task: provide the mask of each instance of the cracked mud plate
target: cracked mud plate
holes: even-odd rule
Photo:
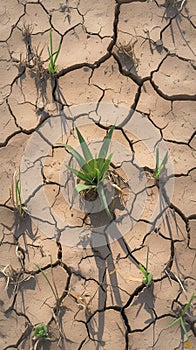
[[[189,340],[183,332],[179,322],[169,329],[168,324],[174,320],[196,290],[195,257],[196,252],[195,167],[195,118],[196,106],[195,83],[195,29],[196,7],[195,0],[150,1],[116,0],[99,0],[92,4],[91,0],[8,0],[3,0],[0,12],[0,73],[0,111],[1,117],[0,140],[0,289],[0,350],[59,350],[150,350],[196,349],[196,298],[183,318]],[[70,157],[61,144],[66,142],[79,150],[79,145],[74,130],[78,125],[95,154],[110,125],[116,125],[111,144],[113,171],[117,171],[129,185],[125,198],[118,198],[118,206],[115,210],[115,220],[109,223],[97,201],[87,210],[92,212],[87,216],[74,190],[75,180],[66,170],[65,164],[70,161]],[[57,73],[50,77],[48,70],[49,57],[48,50],[51,27],[53,35],[53,53],[61,46]],[[166,166],[157,182],[154,177],[156,146],[160,150],[160,162],[168,149],[169,157]],[[21,174],[21,198],[25,214],[20,216],[20,198],[13,200],[13,174]],[[139,264],[146,266],[146,254],[149,247],[148,270],[153,276],[153,282],[148,288],[143,284]],[[34,328],[42,323],[46,324],[49,339],[34,339]]]

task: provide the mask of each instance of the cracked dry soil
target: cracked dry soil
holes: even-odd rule
[[[178,323],[168,329],[169,323],[174,320],[196,290],[196,275],[195,270],[196,244],[195,183],[196,179],[195,156],[196,143],[194,122],[196,111],[195,78],[195,42],[196,0],[98,0],[94,3],[90,0],[1,0],[0,19],[0,99],[1,119],[0,142],[0,275],[0,349],[101,350],[149,350],[196,349],[196,301],[194,300],[185,318],[185,325],[189,335],[188,342]],[[114,165],[132,164],[131,170],[127,172],[132,190],[130,220],[117,227],[118,235],[110,240],[108,234],[103,235],[103,244],[92,244],[92,238],[99,226],[100,216],[89,219],[80,208],[71,208],[67,201],[61,175],[64,182],[66,150],[57,143],[67,142],[79,147],[72,130],[79,120],[82,131],[89,142],[103,139],[109,126],[116,123],[113,139]],[[173,169],[164,175],[164,185],[159,187],[152,176],[155,163],[153,150],[161,141],[168,150]],[[11,192],[13,175],[21,165],[21,174],[29,175],[21,179],[23,201],[26,208],[22,219],[13,203]],[[49,32],[52,27],[54,52],[61,43],[57,74],[50,76],[47,70],[48,58]],[[153,275],[153,282],[148,288],[137,279],[142,278],[138,263],[145,265],[147,247],[149,247],[149,270]],[[34,327],[42,322],[47,325],[49,340],[33,338]],[[62,133],[53,138],[52,122],[57,122],[60,115]],[[78,243],[70,244],[76,228],[79,238],[84,229],[88,229],[88,236],[84,235]],[[140,122],[138,136],[130,129],[135,115]],[[141,168],[147,180],[144,184],[138,181]],[[48,199],[49,208],[43,208],[44,196]],[[67,227],[58,227],[57,216]],[[37,211],[32,211],[31,201],[33,197]],[[47,209],[50,215],[49,224],[45,215]],[[45,126],[49,128],[50,137],[45,132]],[[53,287],[54,293],[47,281],[46,275]],[[46,230],[39,223],[48,225]],[[120,217],[120,208],[115,215]],[[24,153],[28,156],[25,164]],[[173,187],[166,186],[172,181]]]

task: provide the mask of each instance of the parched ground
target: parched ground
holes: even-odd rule
[[[195,89],[196,47],[195,33],[196,17],[196,0],[70,0],[1,0],[0,15],[0,157],[1,161],[0,178],[0,349],[99,350],[155,350],[196,349],[196,298],[183,319],[189,337],[188,341],[178,321],[172,328],[167,326],[178,317],[196,289],[196,229],[195,198],[196,182],[195,151],[196,146],[195,129],[196,101]],[[95,153],[109,128],[116,124],[110,149],[113,153],[111,172],[121,189],[111,195],[115,205],[113,222],[109,221],[99,202],[82,207],[79,198],[74,191],[74,179],[66,169],[65,164],[72,161],[62,144],[66,142],[78,149],[78,142],[74,129],[77,125]],[[52,76],[48,73],[49,56],[48,51],[51,27],[54,53],[61,44],[57,73]],[[160,149],[160,162],[168,150],[168,161],[157,183],[153,176],[156,148]],[[153,274],[153,281],[147,288],[142,281],[143,277],[139,269],[139,263],[145,265],[148,250],[149,254],[149,272]],[[48,339],[34,337],[34,328],[43,322],[47,326]],[[17,206],[15,180],[20,179],[23,208],[22,217]]]

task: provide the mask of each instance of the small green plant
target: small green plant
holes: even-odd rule
[[[86,142],[77,127],[76,129],[78,138],[83,152],[83,156],[78,153],[77,151],[67,144],[63,144],[67,151],[71,153],[78,163],[80,167],[79,171],[67,165],[66,167],[78,177],[81,180],[85,183],[80,183],[76,185],[76,189],[79,194],[82,191],[90,190],[95,189],[109,217],[112,219],[112,215],[108,207],[107,201],[105,196],[103,182],[105,178],[111,162],[112,152],[107,158],[107,155],[112,135],[115,126],[112,126],[107,134],[104,139],[103,143],[99,152],[98,156],[94,158]]]
[[[42,324],[37,325],[34,330],[34,333],[33,334],[35,339],[39,339],[42,338],[46,340],[51,340],[48,337],[48,332],[47,327],[44,323],[40,323]]]
[[[187,341],[189,340],[188,332],[187,331],[185,326],[183,317],[184,317],[190,307],[193,300],[195,296],[195,294],[193,293],[189,301],[182,311],[180,316],[169,324],[168,327],[169,328],[176,324],[176,323],[180,322],[180,324],[185,335],[186,335]]]
[[[148,272],[148,263],[149,251],[149,247],[147,251],[146,262],[146,266],[144,267],[140,262],[139,267],[139,268],[143,275],[144,275],[144,279],[141,281],[147,286],[149,286],[151,283],[153,279],[153,275],[152,274]]]
[[[156,166],[154,174],[154,178],[157,180],[158,180],[161,173],[167,162],[168,158],[168,151],[167,151],[161,164],[159,166],[159,150],[157,146],[156,151]]]
[[[48,70],[51,75],[55,74],[57,72],[58,66],[57,64],[56,66],[56,62],[60,52],[61,46],[60,44],[58,48],[58,49],[55,55],[53,52],[53,45],[52,34],[52,30],[50,30],[50,37],[49,54],[49,58],[50,62],[49,60]]]

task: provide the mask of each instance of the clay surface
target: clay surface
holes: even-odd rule
[[[196,102],[195,88],[196,46],[195,36],[196,6],[195,0],[59,0],[2,0],[0,11],[0,161],[0,350],[49,350],[150,350],[196,349],[196,297],[183,319],[189,338],[184,333],[178,321],[173,327],[168,327],[180,314],[196,289],[196,211],[195,202],[196,182],[195,151],[196,147],[195,128]],[[96,198],[89,202],[75,192],[76,177],[66,169],[66,163],[77,168],[77,164],[63,146],[65,142],[81,152],[75,129],[79,128],[94,155],[98,153],[103,140],[111,125],[115,125],[110,148],[112,153],[111,176],[110,181],[120,187],[120,191],[113,186],[108,187],[108,198],[114,219],[110,221],[100,201]],[[61,46],[60,53],[56,63],[59,67],[54,75],[48,74],[50,29],[52,28],[53,53]],[[161,161],[168,150],[168,161],[157,182],[154,177],[157,147]],[[139,264],[145,266],[148,251],[148,270],[154,277],[149,287],[144,284]],[[45,337],[35,338],[34,329],[42,323],[46,324],[48,333]],[[21,188],[22,216],[16,192],[17,179]]]

